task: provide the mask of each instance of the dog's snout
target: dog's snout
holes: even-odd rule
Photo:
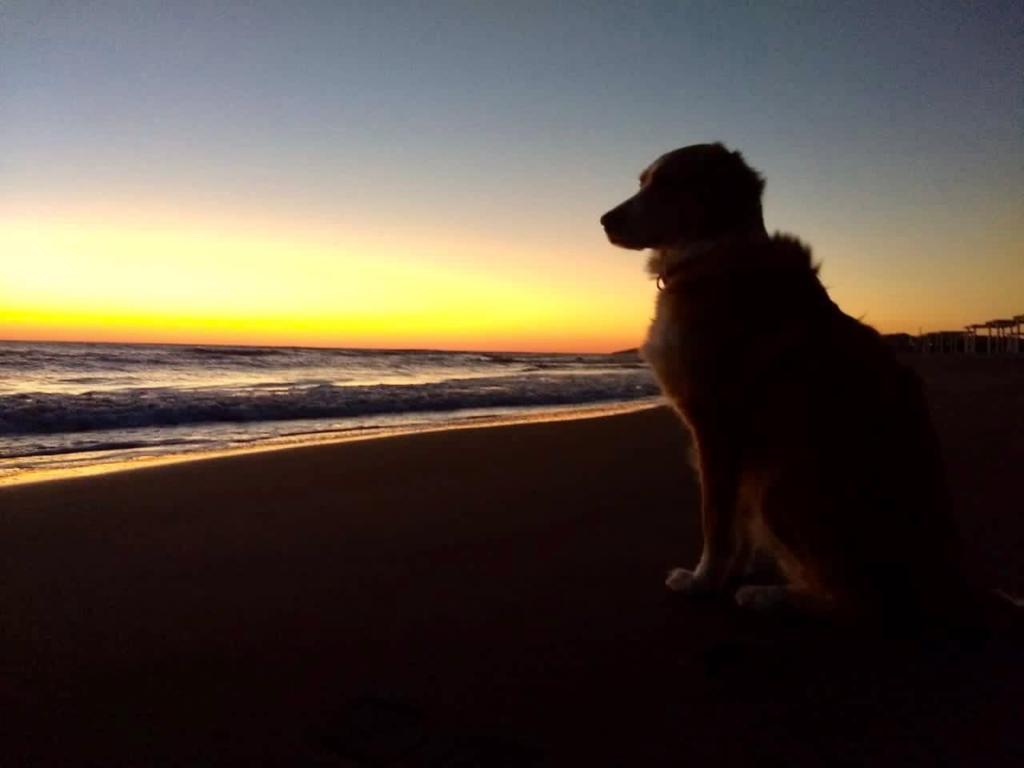
[[[607,212],[601,216],[600,223],[606,229],[615,228],[616,225],[621,217],[621,207],[617,207]]]
[[[631,210],[630,201],[626,201],[601,216],[600,222],[608,239],[612,244],[629,249],[640,249],[634,231],[635,224]]]

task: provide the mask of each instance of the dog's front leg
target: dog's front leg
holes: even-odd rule
[[[722,593],[732,585],[739,571],[746,567],[750,548],[738,521],[738,471],[732,452],[727,445],[717,445],[713,442],[701,440],[697,443],[702,496],[701,511],[703,546],[701,558],[695,570],[679,568],[671,570],[665,583],[671,590],[694,595],[710,595]]]

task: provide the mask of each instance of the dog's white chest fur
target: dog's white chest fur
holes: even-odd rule
[[[656,300],[654,317],[649,327],[646,339],[641,348],[641,355],[652,368],[663,390],[670,396],[680,394],[673,391],[673,383],[678,382],[685,338],[673,313],[670,304],[673,298],[665,293],[659,293]]]
[[[654,316],[649,326],[646,338],[642,348],[644,356],[649,362],[654,363],[650,356],[658,357],[665,351],[678,348],[681,338],[678,327],[672,318],[672,314],[668,305],[669,298],[659,292],[656,300]]]
[[[649,327],[646,340],[641,348],[641,355],[651,366],[664,392],[677,401],[682,396],[682,379],[684,362],[688,338],[672,303],[681,299],[668,290],[657,293],[654,317]],[[652,276],[665,276],[677,272],[688,264],[703,257],[716,247],[716,242],[703,242],[676,249],[661,249],[652,251],[646,267]]]

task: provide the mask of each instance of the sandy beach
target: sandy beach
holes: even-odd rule
[[[224,458],[0,489],[0,765],[802,765],[1022,765],[1024,645],[1013,621],[922,655],[796,623],[755,622],[725,607],[691,604],[662,588],[666,568],[694,562],[700,549],[696,483],[684,464],[687,438],[667,409],[604,418],[433,433]],[[1024,595],[1021,468],[1024,458],[1024,361],[920,360],[946,454],[971,563],[985,582]],[[403,756],[360,762],[350,706],[360,696],[375,696],[422,717],[423,743]]]

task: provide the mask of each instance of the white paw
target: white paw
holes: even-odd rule
[[[707,595],[714,591],[710,586],[693,571],[681,568],[674,568],[668,574],[665,584],[670,590],[690,595]]]
[[[784,608],[788,604],[789,590],[783,586],[745,586],[738,589],[735,594],[735,602],[743,609],[758,613],[772,613]]]

